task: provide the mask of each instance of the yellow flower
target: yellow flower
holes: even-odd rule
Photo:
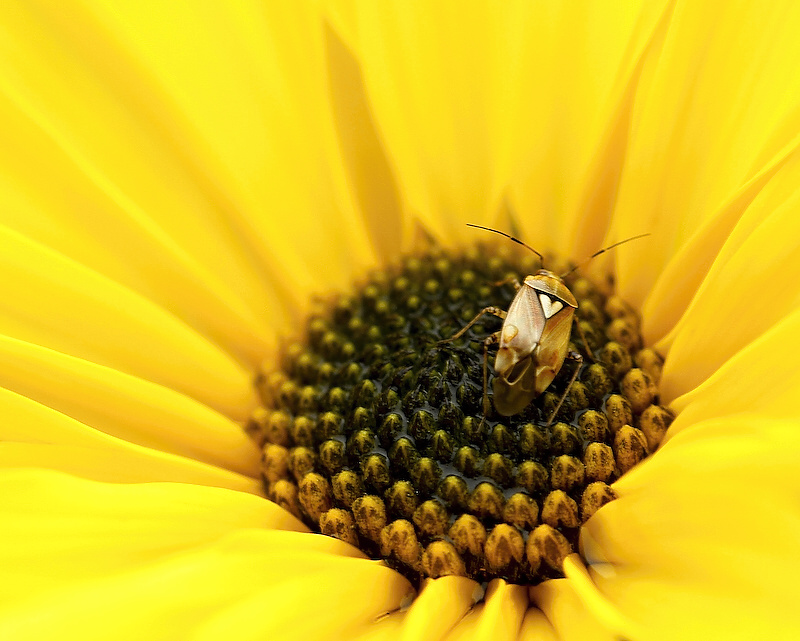
[[[796,638],[800,632],[796,599],[800,564],[798,373],[792,358],[800,351],[800,154],[800,5],[790,1],[732,7],[696,2],[540,3],[341,3],[172,3],[87,0],[70,7],[50,2],[2,3],[1,15],[0,318],[0,638],[163,639],[363,638],[620,639]],[[645,338],[667,356],[661,394],[679,414],[658,452],[615,484],[621,497],[593,516],[582,533],[583,558],[569,557],[563,578],[529,589],[495,582],[477,606],[475,583],[451,577],[431,582],[407,610],[407,580],[334,539],[308,534],[294,518],[262,497],[256,451],[240,427],[254,403],[251,374],[304,315],[310,295],[345,286],[356,274],[413,246],[420,224],[446,244],[473,238],[463,222],[507,225],[497,214],[510,203],[527,242],[574,257],[587,255],[608,241],[648,231],[651,238],[593,267],[614,270],[621,294],[643,310]]]

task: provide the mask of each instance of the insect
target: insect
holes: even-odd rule
[[[453,336],[440,342],[445,343],[458,339],[487,312],[504,320],[502,328],[485,339],[483,355],[483,418],[489,413],[488,384],[488,347],[499,342],[494,368],[496,372],[492,385],[495,409],[501,416],[511,416],[521,412],[538,396],[548,388],[568,357],[578,364],[563,394],[547,422],[549,426],[563,403],[580,370],[584,358],[577,352],[568,353],[572,324],[579,304],[564,282],[563,278],[599,255],[624,243],[650,235],[638,235],[613,244],[596,252],[580,264],[562,275],[558,275],[543,268],[544,258],[540,253],[516,237],[491,228],[468,224],[468,226],[499,234],[526,248],[538,256],[542,262],[542,268],[532,275],[526,276],[522,284],[512,279],[517,292],[507,311],[493,306],[484,308],[469,323]]]

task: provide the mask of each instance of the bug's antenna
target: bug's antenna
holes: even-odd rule
[[[538,256],[543,263],[544,259],[542,255],[537,251],[519,239],[513,236],[501,231],[495,229],[473,224],[467,223],[467,226],[492,232],[503,236],[524,247]]]
[[[594,258],[605,252],[625,243],[651,235],[649,233],[645,233],[617,242],[596,252],[574,267],[560,276],[560,278],[563,278],[570,274],[589,262]]]

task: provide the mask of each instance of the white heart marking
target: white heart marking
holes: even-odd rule
[[[545,294],[539,294],[539,299],[546,319],[550,318],[563,308],[563,304],[558,300],[552,299]]]

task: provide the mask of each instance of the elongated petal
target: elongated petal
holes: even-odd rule
[[[500,579],[491,583],[485,597],[485,605],[482,610],[475,629],[462,633],[460,626],[456,627],[451,638],[459,637],[484,641],[512,641],[516,639],[522,624],[528,604],[527,590],[524,586],[508,584]]]
[[[702,637],[748,638],[769,633],[790,637],[800,624],[785,596],[792,593],[800,567],[791,542],[800,534],[800,515],[796,504],[800,489],[793,468],[798,446],[797,378],[793,368],[785,368],[785,355],[799,351],[800,313],[796,310],[731,358],[704,383],[680,397],[672,405],[679,413],[668,433],[666,442],[654,455],[614,484],[621,498],[602,508],[585,526],[581,545],[590,563],[590,575],[585,575],[578,564],[567,569],[567,575],[585,607],[597,613],[609,631],[630,638],[651,638]]]
[[[522,2],[504,3],[502,7],[440,3],[433,6],[402,3],[336,3],[330,10],[343,38],[348,38],[363,65],[367,90],[378,126],[412,210],[423,212],[439,234],[452,238],[452,221],[483,220],[496,213],[502,197],[510,194],[516,217],[529,240],[546,246],[567,243],[565,219],[570,219],[579,201],[584,173],[607,126],[607,109],[614,109],[637,57],[664,10],[660,3],[620,3],[612,13],[606,6]],[[467,235],[455,224],[455,235]]]
[[[252,402],[250,375],[227,354],[166,310],[109,278],[6,228],[0,227],[0,271],[14,276],[0,280],[0,333],[108,367],[176,389],[234,417],[243,417]]]
[[[662,349],[667,347],[671,340],[670,332],[685,313],[693,298],[730,235],[744,216],[747,209],[771,180],[781,180],[775,175],[796,158],[800,144],[799,135],[756,175],[730,197],[713,215],[702,222],[689,240],[676,249],[650,291],[643,309],[645,337],[648,342],[659,342]],[[620,256],[620,260],[632,258],[631,254],[625,253]],[[651,237],[649,242],[660,242],[655,238]]]
[[[797,508],[800,491],[796,471],[796,454],[800,445],[800,422],[796,419],[774,419],[754,412],[700,422],[674,435],[654,456],[623,477],[615,486],[621,498],[603,507],[586,525],[582,536],[582,549],[589,562],[593,583],[580,583],[589,600],[595,590],[655,638],[711,638],[745,639],[767,636],[790,638],[800,633],[800,618],[793,603],[800,563],[795,547],[800,533],[800,512]]]
[[[800,303],[800,219],[797,214],[800,209],[800,155],[795,154],[762,189],[736,225],[684,316],[664,343],[671,343],[669,356],[665,364],[663,387],[665,398],[669,400],[699,384],[735,353],[757,338],[797,308]]]
[[[55,410],[43,425],[31,420],[33,415],[21,410],[21,402],[10,399],[3,414],[6,418],[0,429],[4,440],[52,443],[63,445],[88,445],[83,437],[95,431],[123,439],[135,444],[191,458],[252,476],[257,476],[258,452],[239,424],[184,395],[157,384],[88,361],[7,337],[0,337],[0,386]],[[71,421],[56,418],[57,414],[75,419]]]
[[[192,240],[197,233],[196,226],[187,234],[170,233],[152,206],[146,209],[134,194],[127,192],[99,167],[93,165],[67,140],[59,127],[29,105],[0,93],[0,113],[5,124],[0,135],[5,152],[0,158],[0,194],[5,207],[3,222],[12,229],[165,306],[207,337],[233,351],[242,359],[252,359],[263,350],[268,333],[264,316],[259,317],[256,297],[226,283],[208,259],[225,262],[222,245],[201,255],[192,255]],[[128,155],[129,147],[121,145],[118,153]],[[47,189],[41,187],[42,175],[47,175]],[[167,178],[170,174],[164,173],[151,179]]]
[[[586,607],[584,595],[580,594],[573,582],[566,579],[555,579],[530,588],[530,600],[542,614],[533,617],[545,634],[552,638],[567,641],[576,641],[585,639],[589,641],[606,641],[610,635],[610,631],[598,617],[595,611]],[[526,630],[520,637],[524,639],[530,638]],[[541,621],[541,616],[546,622]]]
[[[199,638],[218,638],[221,630],[235,631],[234,638],[256,638],[278,625],[285,631],[284,638],[325,638],[326,630],[347,631],[372,622],[385,612],[396,608],[409,591],[408,583],[386,567],[357,558],[358,551],[330,538],[285,531],[241,528],[303,528],[284,511],[263,500],[232,492],[172,484],[113,486],[76,481],[64,476],[6,472],[2,475],[4,484],[22,484],[24,491],[3,505],[4,606],[0,626],[4,638],[36,638],[55,625],[63,638],[140,638],[145,628],[149,637],[167,639],[194,634]],[[364,590],[377,583],[381,586],[365,608]],[[297,608],[302,601],[307,609],[305,616]],[[50,507],[43,513],[39,508],[44,500]],[[325,626],[320,617],[329,617]]]
[[[311,546],[303,545],[308,536],[275,532],[254,532],[227,536],[218,543],[188,551],[136,570],[93,581],[40,599],[38,604],[18,605],[0,621],[0,630],[16,639],[36,639],[55,625],[63,638],[104,639],[110,633],[121,639],[139,639],[146,629],[148,638],[159,639],[191,638],[204,639],[233,638],[258,639],[277,629],[283,639],[328,639],[330,634],[350,638],[348,633],[371,624],[383,611],[396,607],[409,587],[403,579],[392,587],[393,571],[362,559],[348,559],[327,545],[320,549],[314,545],[316,539],[326,545],[325,537],[312,537]],[[363,596],[363,585],[380,585],[368,606],[347,596]],[[345,572],[353,578],[353,590],[342,589]]]
[[[797,98],[800,93],[800,67],[794,63],[800,55],[800,41],[795,37],[800,21],[800,4],[785,0],[764,6],[745,3],[723,9],[712,3],[677,2],[663,44],[649,53],[638,92],[626,160],[618,195],[616,217],[620,238],[642,231],[650,231],[658,242],[633,250],[639,258],[620,271],[619,282],[624,297],[639,306],[676,249],[690,238],[701,224],[776,157],[796,137],[800,120]]]
[[[258,480],[194,459],[131,443],[108,435],[46,406],[4,389],[0,389],[0,406],[4,419],[0,428],[0,468],[40,467],[71,473],[84,478],[121,483],[171,481],[226,488],[260,494],[264,492]]]
[[[10,469],[0,471],[4,499],[0,507],[2,571],[2,602],[7,608],[14,602],[35,609],[37,600],[45,594],[63,590],[67,592],[84,582],[118,576],[160,561],[172,555],[214,542],[229,533],[243,528],[306,529],[297,520],[279,507],[252,494],[180,483],[109,484],[90,481],[51,471]]]
[[[260,548],[252,554],[256,569],[264,575],[256,578],[248,570],[245,580],[246,590],[242,596],[234,592],[237,601],[200,625],[196,638],[209,641],[230,637],[256,641],[267,636],[278,636],[282,639],[303,641],[307,639],[354,638],[367,634],[386,612],[397,609],[411,592],[407,581],[385,566],[362,559],[349,559],[331,552],[324,554],[310,552],[303,546],[299,536],[295,535],[296,547],[284,549],[270,544],[270,536],[262,537]],[[201,559],[198,569],[204,569]],[[288,570],[281,576],[281,568]]]
[[[0,89],[0,111],[9,126],[3,132],[4,202],[14,202],[14,228],[162,303],[253,365],[271,339],[269,328],[288,329],[311,292],[326,290],[333,281],[343,286],[354,271],[375,259],[337,160],[340,153],[328,104],[327,63],[320,16],[310,4],[300,11],[257,2],[195,7],[135,2],[90,1],[60,12],[47,2],[2,7],[4,48]],[[52,175],[49,194],[39,188],[42,171]],[[238,33],[237,37],[219,42],[214,33]],[[302,63],[286,67],[286,58]]]
[[[383,260],[396,257],[401,250],[410,246],[412,228],[405,220],[403,203],[395,176],[377,132],[366,90],[363,73],[359,61],[335,31],[326,23],[325,28],[326,53],[330,83],[330,100],[344,173],[343,179],[355,207],[361,215],[363,226],[376,253]]]
[[[800,310],[795,310],[756,340],[748,345],[724,364],[701,385],[676,399],[671,405],[679,414],[670,430],[670,434],[692,429],[693,423],[743,414],[753,414],[775,418],[796,419],[800,414],[797,392],[800,387],[800,374],[797,367],[787,367],[787,355],[800,354]]]
[[[415,602],[404,627],[404,639],[418,639],[421,632],[426,639],[446,639],[450,641],[469,639],[513,640],[517,638],[528,605],[527,590],[521,586],[508,584],[501,580],[492,581],[485,594],[474,582],[451,578],[437,580],[426,588],[426,590],[437,584],[442,584],[430,592],[427,602],[419,605]],[[453,594],[441,592],[440,601],[448,602],[451,607],[458,602],[460,608],[474,606],[461,612],[457,619],[453,620],[448,617],[440,618],[430,610],[432,603],[429,599],[446,587],[451,588],[458,587],[466,589],[457,591],[459,599],[453,601]],[[432,625],[430,635],[425,628],[416,628],[409,622],[424,609],[428,625]],[[474,605],[474,599],[481,596],[485,597],[481,603]],[[458,582],[457,586],[452,585],[454,581]],[[418,616],[416,620],[421,621],[422,617]]]
[[[525,616],[521,625],[519,637],[520,641],[556,641],[560,638],[556,633],[553,626],[542,611],[535,607],[530,607],[526,612]],[[583,638],[589,639],[588,636]]]
[[[259,481],[191,460],[110,439],[100,446],[72,445],[60,445],[41,443],[0,443],[0,466],[7,468],[45,468],[69,473],[84,478],[101,481],[123,483],[164,482],[190,483],[200,486],[217,487],[263,495],[263,485]]]
[[[402,623],[402,641],[414,641],[421,638],[436,640],[445,638],[483,594],[483,590],[473,581],[460,577],[445,577],[429,582],[412,604]]]
[[[628,224],[619,219],[616,204],[630,139],[635,106],[644,69],[653,52],[659,50],[669,28],[675,2],[666,2],[661,7],[659,3],[646,3],[631,33],[628,49],[620,65],[620,72],[609,95],[603,132],[592,150],[592,157],[579,190],[579,197],[570,216],[564,245],[557,246],[564,255],[572,243],[572,256],[576,259],[592,255],[603,247],[613,244],[622,238],[608,235],[613,221],[624,230],[624,238],[642,233],[637,219]],[[602,266],[612,262],[624,261],[631,255],[627,249],[623,252],[605,256],[589,265],[587,271],[596,270],[599,279],[603,273]],[[575,196],[565,194],[565,198],[569,203]],[[619,233],[617,228],[612,233]]]

